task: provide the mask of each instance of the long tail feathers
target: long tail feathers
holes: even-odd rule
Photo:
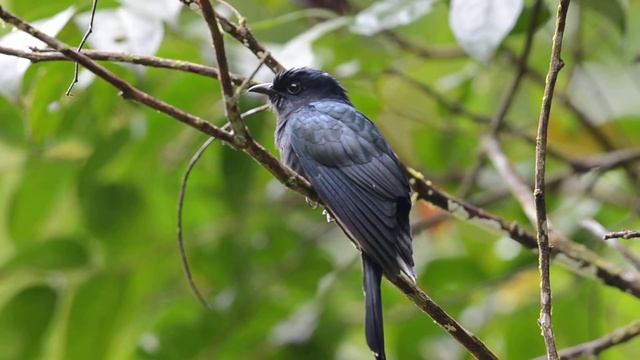
[[[384,345],[383,316],[382,311],[382,302],[380,289],[382,274],[382,269],[364,254],[362,254],[363,268],[363,287],[365,295],[365,332],[367,344],[377,360],[386,360]]]

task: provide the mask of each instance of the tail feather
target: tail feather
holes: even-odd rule
[[[382,274],[382,269],[364,254],[362,254],[363,268],[363,285],[365,296],[365,333],[367,343],[370,349],[375,355],[375,359],[380,360],[386,360],[384,345],[383,315],[382,313],[382,302],[380,289]]]

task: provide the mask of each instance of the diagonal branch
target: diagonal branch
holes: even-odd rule
[[[581,358],[596,358],[601,353],[615,346],[629,341],[640,335],[640,321],[635,321],[607,335],[597,339],[562,350],[558,354],[560,360],[569,360]],[[540,357],[535,360],[542,360],[546,357]]]
[[[161,68],[175,70],[199,75],[219,79],[219,70],[216,68],[181,60],[175,60],[153,56],[135,55],[136,54],[97,50],[83,50],[80,53],[93,60],[115,62],[133,64],[157,68]],[[56,61],[71,61],[66,55],[57,51],[40,52],[36,51],[28,51],[0,46],[0,54],[3,54],[27,59],[34,63]],[[232,83],[237,86],[242,84],[245,78],[236,74],[230,73],[230,78]],[[256,83],[251,81],[250,85]]]
[[[567,14],[570,0],[561,0],[558,9],[556,27],[553,38],[549,69],[546,80],[539,121],[536,145],[535,180],[534,196],[537,221],[537,235],[539,255],[539,267],[541,280],[540,285],[541,308],[540,312],[539,323],[547,350],[547,356],[550,360],[558,358],[553,332],[551,316],[552,307],[550,273],[550,257],[549,234],[547,220],[545,192],[545,174],[547,143],[547,134],[553,95],[558,74],[564,64],[560,57]]]
[[[219,78],[225,106],[225,113],[226,117],[230,123],[234,133],[234,140],[239,148],[245,147],[249,136],[247,129],[241,117],[238,102],[234,95],[233,85],[230,78],[228,65],[225,51],[223,38],[218,26],[218,22],[216,18],[216,13],[209,0],[199,0],[200,7],[202,11],[203,18],[207,24],[212,40],[219,69]]]

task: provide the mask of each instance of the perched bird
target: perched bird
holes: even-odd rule
[[[343,87],[327,73],[309,68],[295,68],[277,74],[272,83],[252,86],[248,91],[267,95],[277,115],[276,143],[284,163],[309,181],[328,212],[361,252],[363,268],[363,286],[365,294],[365,333],[368,346],[374,352],[376,359],[385,359],[383,324],[380,286],[382,273],[393,282],[402,273],[415,282],[414,263],[412,257],[412,242],[409,223],[409,214],[411,206],[410,191],[407,175],[395,154],[372,122],[352,105]]]

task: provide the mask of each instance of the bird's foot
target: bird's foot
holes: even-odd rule
[[[327,222],[329,223],[335,221],[335,220],[327,210],[325,210],[327,209],[323,210],[323,215],[327,216],[326,217]]]
[[[307,197],[305,197],[306,202],[312,209],[316,209],[318,206],[318,202],[314,201]]]

